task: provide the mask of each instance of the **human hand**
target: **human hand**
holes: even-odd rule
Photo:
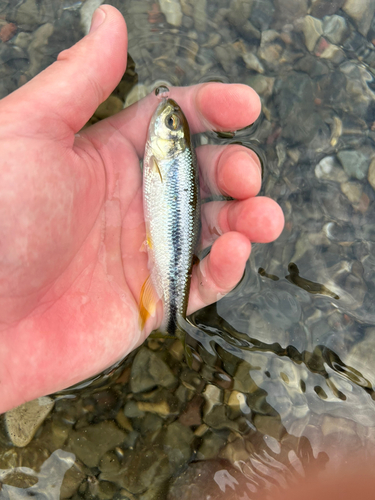
[[[61,53],[56,62],[25,85],[0,102],[1,185],[0,196],[0,412],[42,395],[60,390],[102,371],[138,346],[161,321],[161,311],[140,332],[138,303],[141,287],[148,274],[147,253],[140,251],[145,238],[142,199],[142,178],[139,166],[143,153],[149,121],[157,105],[157,99],[151,95],[116,115],[79,132],[101,102],[107,98],[125,71],[127,50],[127,33],[123,17],[114,7],[102,6],[95,14],[91,33],[68,50]],[[250,241],[269,242],[279,235],[283,226],[283,217],[280,207],[270,199],[255,196],[260,189],[261,179],[260,163],[255,154],[243,147],[234,145],[226,147],[210,146],[199,148],[197,154],[201,170],[202,198],[210,191],[224,193],[240,201],[206,203],[202,208],[202,244],[213,244],[211,252],[193,271],[188,309],[189,314],[228,293],[239,281],[250,253]],[[259,97],[248,86],[212,83],[185,88],[172,88],[170,95],[183,108],[194,134],[209,127],[216,130],[236,130],[254,122],[260,111]]]

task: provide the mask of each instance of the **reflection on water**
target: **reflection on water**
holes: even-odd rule
[[[4,429],[0,437],[1,498],[24,498],[30,490],[48,496],[49,484],[42,482],[42,470],[51,459],[59,461],[60,479],[75,458],[75,468],[69,468],[62,485],[62,498],[168,499],[197,497],[219,499],[232,490],[253,500],[275,483],[283,487],[310,470],[339,465],[347,455],[374,455],[375,425],[374,389],[375,323],[374,191],[375,187],[375,49],[375,4],[317,0],[310,6],[303,0],[209,0],[139,1],[115,0],[111,3],[120,9],[128,21],[130,64],[126,74],[111,98],[112,110],[135,101],[152,89],[157,81],[181,86],[211,80],[245,83],[254,87],[262,98],[263,114],[256,124],[230,137],[209,133],[197,139],[200,144],[242,143],[258,152],[263,164],[263,193],[280,202],[287,220],[284,232],[274,244],[255,245],[244,277],[237,289],[218,303],[196,313],[193,320],[199,328],[188,341],[192,354],[190,366],[186,365],[181,341],[151,338],[115,370],[87,387],[62,395],[31,443],[23,448],[12,447]],[[86,27],[92,11],[99,2],[50,0],[13,2],[0,0],[0,13],[6,18],[0,26],[0,96],[5,96],[53,61],[61,49],[74,43],[81,35],[81,14]],[[108,103],[101,107],[92,122],[110,115]],[[18,484],[6,481],[17,475]]]

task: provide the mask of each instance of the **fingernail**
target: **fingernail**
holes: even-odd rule
[[[96,30],[103,22],[106,16],[106,13],[100,7],[95,10],[95,11],[93,15],[91,24],[89,32],[90,34]]]

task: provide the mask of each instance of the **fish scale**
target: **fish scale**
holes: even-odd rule
[[[179,316],[186,317],[192,260],[196,248],[199,232],[200,212],[198,170],[194,151],[191,144],[190,133],[186,119],[178,105],[170,99],[164,99],[159,105],[151,121],[145,149],[143,173],[144,183],[144,211],[146,226],[149,259],[150,281],[156,293],[156,299],[159,298],[163,301],[164,315],[160,330],[174,335]],[[166,124],[169,119],[173,123],[179,123],[179,129],[169,130]],[[153,309],[146,303],[146,311]]]

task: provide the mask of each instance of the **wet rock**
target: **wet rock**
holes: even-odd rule
[[[176,27],[180,27],[182,20],[182,12],[180,4],[178,0],[159,0],[160,8],[162,12],[165,16],[168,23]]]
[[[194,21],[194,25],[197,32],[204,32],[206,29],[206,22],[207,16],[206,12],[207,6],[207,0],[193,0],[193,14],[192,16]]]
[[[0,33],[0,39],[2,42],[6,42],[10,40],[15,34],[17,30],[17,26],[13,23],[5,23],[5,24],[1,26]]]
[[[264,68],[255,54],[251,53],[246,53],[242,55],[242,56],[247,68],[255,71],[259,73],[264,73]]]
[[[170,464],[174,470],[180,468],[184,463],[188,462],[192,452],[191,445],[195,434],[187,427],[178,422],[174,422],[167,427],[163,441],[163,446],[164,450],[168,456]]]
[[[280,441],[282,437],[285,433],[285,429],[281,422],[280,417],[263,415],[256,414],[253,418],[253,422],[256,427],[258,431],[265,435],[269,435],[279,441]]]
[[[271,25],[275,8],[271,0],[254,0],[252,6],[250,20],[255,27],[261,31],[267,30]]]
[[[126,404],[124,408],[124,414],[126,418],[143,418],[145,414],[144,411],[140,410],[140,409],[137,402],[133,400],[129,400]]]
[[[341,184],[341,190],[343,193],[349,200],[353,206],[357,206],[361,199],[362,195],[362,187],[360,183],[352,182],[345,182]]]
[[[348,29],[346,21],[342,16],[335,15],[329,16],[324,17],[323,22],[323,32],[325,37],[332,43],[337,45],[342,43],[344,37],[347,33]]]
[[[337,12],[344,4],[346,0],[329,0],[331,1],[323,0],[312,0],[311,13],[314,17],[322,18],[325,16],[333,14]]]
[[[329,70],[326,63],[309,54],[298,60],[295,64],[295,69],[302,71],[310,75],[311,78],[315,78],[329,73]]]
[[[229,23],[235,27],[242,37],[249,41],[259,39],[260,37],[260,33],[258,29],[250,22],[249,17],[252,8],[253,0],[232,0],[231,7],[228,12],[227,16]]]
[[[69,438],[68,445],[68,449],[74,453],[83,463],[89,467],[94,467],[98,466],[101,457],[107,452],[124,441],[126,437],[126,433],[118,428],[114,422],[110,421],[105,421],[98,424],[88,426],[77,431],[72,431]]]
[[[373,159],[370,164],[369,170],[368,173],[368,181],[374,190],[375,190],[375,159]]]
[[[290,23],[294,20],[304,16],[306,16],[308,8],[307,1],[305,0],[275,0],[275,4],[276,10],[275,18],[277,21],[277,25],[282,25],[286,23]]]
[[[273,88],[275,80],[275,78],[264,76],[259,75],[255,75],[247,78],[246,83],[251,87],[261,96],[266,98],[272,95]]]
[[[358,180],[362,180],[366,177],[369,167],[369,159],[365,154],[360,151],[348,150],[341,150],[337,155],[346,173],[351,177],[357,178]]]
[[[9,411],[5,415],[5,425],[10,438],[13,444],[18,447],[24,447],[28,445],[41,425],[44,421],[54,406],[54,401],[48,397],[41,397],[41,398],[28,402]]]
[[[337,159],[333,156],[327,156],[322,159],[315,168],[315,175],[318,179],[325,180],[333,181],[338,183],[342,183],[347,181],[349,177],[347,173],[343,169]]]
[[[183,473],[172,482],[168,493],[167,500],[226,500],[229,494],[232,500],[249,500],[246,490],[246,480],[240,471],[232,466],[225,460],[215,460],[192,463],[189,466]]]
[[[131,451],[127,453],[124,463],[118,475],[117,483],[131,493],[136,495],[142,493],[153,485],[157,486],[163,483],[169,478],[170,474],[168,459],[166,455],[162,449],[156,445],[152,445],[139,451]]]
[[[166,417],[172,415],[173,413],[170,408],[167,401],[153,402],[144,402],[138,401],[140,402],[137,402],[138,409],[143,413],[144,412],[148,412],[153,413],[162,417]]]
[[[179,420],[180,423],[185,426],[197,426],[201,425],[202,421],[201,408],[203,404],[204,400],[200,395],[196,395],[187,405],[182,414],[180,415]]]
[[[246,396],[242,393],[235,390],[231,392],[227,402],[228,408],[228,416],[232,419],[236,418],[243,414],[250,415],[251,411],[247,404],[246,400]]]
[[[306,47],[311,52],[313,51],[318,40],[323,33],[323,25],[322,21],[314,17],[308,15],[304,18],[302,28],[304,34]]]
[[[126,98],[124,107],[127,107],[137,102],[144,97],[148,95],[149,91],[146,85],[142,85],[141,84],[134,86],[129,93]]]
[[[249,19],[253,4],[253,0],[232,0],[230,6],[228,14],[228,20],[237,28],[243,26],[248,19]]]
[[[345,54],[341,48],[333,44],[328,43],[324,38],[321,38],[315,51],[315,55],[323,59],[327,59],[338,65],[345,59]]]
[[[142,347],[136,355],[132,365],[130,383],[131,390],[135,393],[144,392],[158,386],[169,388],[173,387],[176,384],[177,380],[168,366],[156,353],[144,347]]]
[[[43,15],[44,13],[43,8],[40,3],[35,0],[27,0],[21,4],[17,11],[15,20],[17,25],[26,30],[30,30],[35,29],[36,26],[42,23]]]
[[[252,365],[244,361],[239,364],[234,377],[234,384],[233,388],[237,391],[243,393],[251,393],[257,391],[258,387],[255,383],[250,375],[250,370],[252,369]]]
[[[74,455],[63,450],[56,450],[44,461],[37,472],[25,466],[12,468],[12,473],[16,475],[16,480],[19,473],[19,479],[23,479],[25,488],[15,490],[14,486],[9,486],[3,482],[2,476],[2,486],[0,496],[3,499],[19,500],[27,498],[52,498],[50,499],[60,498],[60,489],[65,473],[73,466],[75,458]],[[24,476],[30,476],[38,481],[32,485],[33,481]],[[26,485],[29,480],[30,486]],[[32,467],[37,467],[34,463]]]
[[[230,73],[233,67],[233,61],[237,58],[237,54],[234,48],[229,44],[226,45],[216,46],[214,50],[217,59],[222,66],[225,72]]]
[[[343,6],[343,10],[350,16],[354,19],[357,25],[359,31],[362,35],[366,36],[371,25],[371,21],[374,15],[375,11],[375,3],[371,0],[347,0]]]
[[[283,46],[279,43],[263,43],[263,36],[264,32],[262,34],[262,40],[261,45],[258,51],[258,55],[260,59],[263,59],[266,64],[270,69],[275,70],[279,69],[280,63],[280,58],[283,51]]]
[[[222,390],[214,385],[210,384],[208,384],[203,392],[203,397],[205,398],[206,402],[204,408],[204,415],[206,415],[211,412],[213,408],[217,405],[221,405],[223,400],[223,394]]]
[[[99,106],[95,112],[95,116],[100,119],[104,119],[115,114],[123,109],[123,101],[114,95],[110,95],[103,103],[99,105]]]
[[[214,459],[218,456],[220,451],[227,441],[227,438],[216,433],[208,432],[204,436],[202,443],[197,453],[197,460],[205,460]]]
[[[13,44],[21,48],[22,49],[26,49],[30,44],[32,40],[32,34],[25,32],[21,32],[16,35],[12,41]]]
[[[49,61],[46,57],[47,50],[48,46],[48,38],[52,35],[54,31],[54,27],[52,23],[46,23],[38,28],[33,34],[33,38],[28,48],[28,51],[30,60],[30,64],[28,69],[28,73],[33,77],[47,66]]]
[[[249,453],[246,448],[244,440],[242,438],[239,438],[232,440],[224,447],[220,453],[220,458],[224,458],[234,465],[242,461],[246,462],[249,458]]]
[[[68,469],[64,476],[60,490],[60,500],[71,498],[78,489],[80,485],[86,478],[84,472],[75,464],[70,468]]]
[[[345,364],[358,372],[363,379],[368,381],[367,386],[374,388],[375,386],[375,376],[372,367],[374,366],[375,358],[375,331],[371,331],[365,338],[365,339],[355,345],[345,359]],[[364,383],[365,387],[366,383]]]
[[[239,430],[239,426],[237,422],[232,420],[227,417],[225,404],[220,406],[215,406],[211,411],[206,413],[204,417],[204,421],[211,429],[220,430],[228,429],[232,430],[236,432]]]

